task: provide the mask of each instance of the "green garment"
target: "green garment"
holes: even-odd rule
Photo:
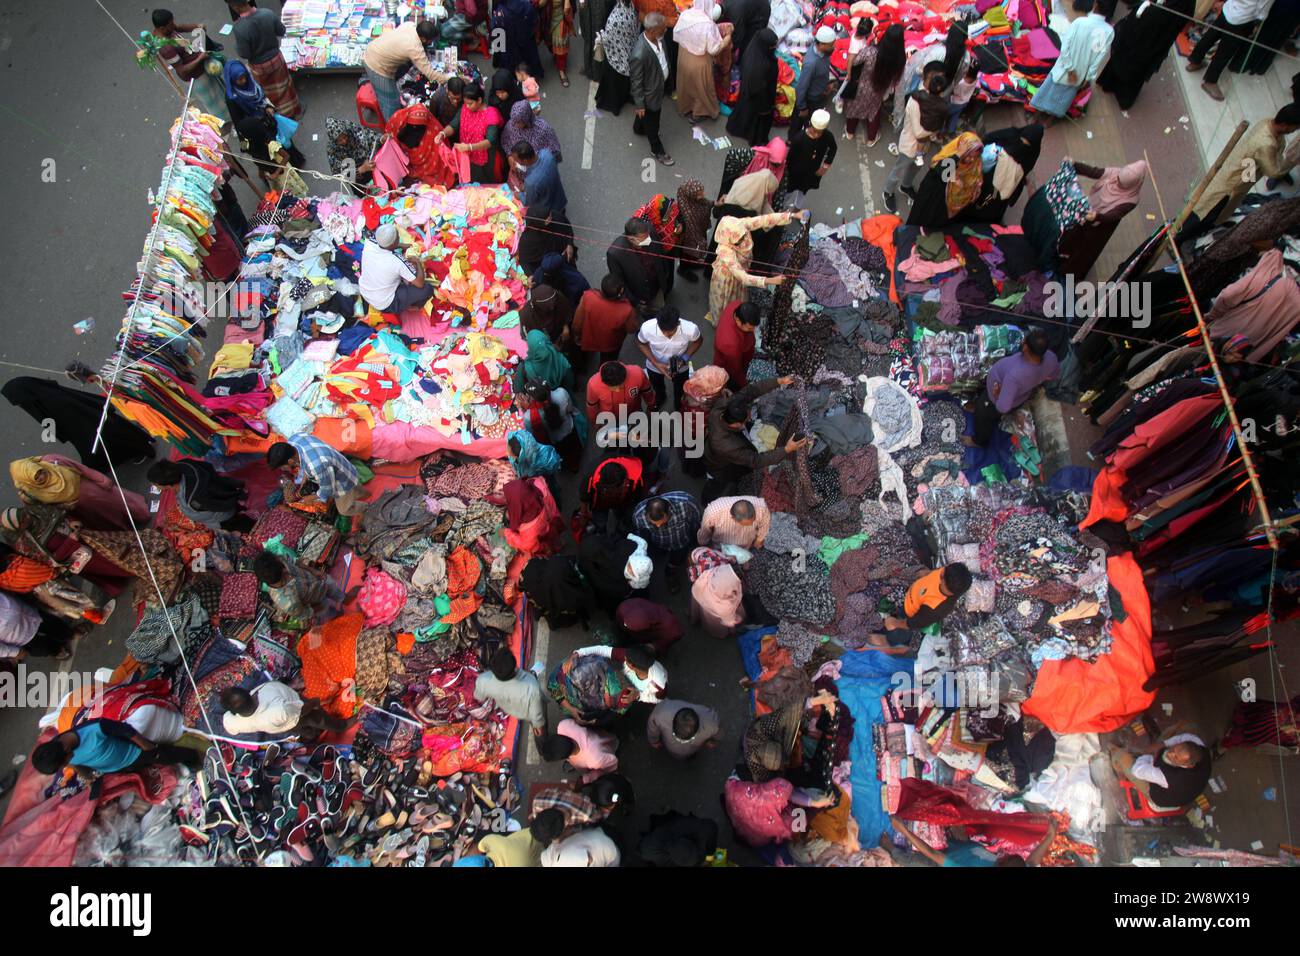
[[[817,553],[829,568],[846,552],[859,549],[867,542],[869,535],[864,532],[848,538],[837,538],[826,536],[821,539],[822,543]]]

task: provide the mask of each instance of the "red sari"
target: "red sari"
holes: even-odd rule
[[[450,188],[456,184],[455,166],[448,159],[449,149],[436,141],[443,127],[428,108],[421,104],[414,104],[398,111],[387,121],[386,132],[406,154],[409,164],[408,177],[430,185],[440,185]],[[408,147],[398,139],[398,135],[407,126],[424,127],[425,132],[419,144],[413,148]]]

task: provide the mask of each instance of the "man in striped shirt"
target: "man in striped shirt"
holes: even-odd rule
[[[650,498],[637,505],[633,517],[633,525],[636,533],[645,539],[656,552],[666,556],[666,574],[670,593],[677,593],[681,586],[681,573],[691,550],[695,545],[695,537],[701,521],[701,509],[695,498],[687,492],[675,491]]]
[[[710,503],[704,511],[697,538],[699,545],[715,547],[731,545],[754,550],[762,547],[769,530],[771,518],[770,510],[763,498],[740,496],[719,498]]]

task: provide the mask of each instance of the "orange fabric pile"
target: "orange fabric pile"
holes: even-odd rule
[[[319,699],[324,709],[332,715],[345,718],[352,716],[356,705],[355,682],[357,655],[357,639],[363,625],[363,616],[359,612],[342,615],[305,634],[298,642],[297,652],[302,662],[302,674],[304,682],[304,696]]]

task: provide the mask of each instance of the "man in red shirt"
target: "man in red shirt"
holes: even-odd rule
[[[598,372],[590,378],[587,387],[587,410],[589,419],[599,429],[598,415],[609,412],[617,417],[620,408],[626,408],[627,414],[654,409],[656,405],[656,396],[647,374],[642,367],[611,361],[603,364]]]
[[[572,327],[575,340],[584,353],[598,353],[600,365],[617,360],[627,335],[639,329],[642,319],[624,295],[624,282],[616,276],[608,274],[602,279],[599,291],[590,289],[583,293],[574,315]]]

